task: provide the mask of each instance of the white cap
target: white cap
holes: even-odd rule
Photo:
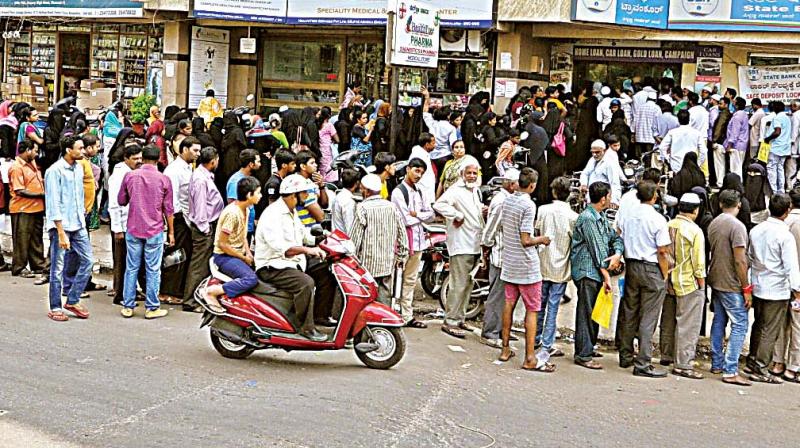
[[[648,99],[653,100],[657,99],[657,94],[656,92],[651,90],[652,91],[648,91],[647,94]]]
[[[378,175],[374,174],[368,174],[361,179],[361,185],[366,189],[373,192],[380,192],[382,188],[382,180]]]
[[[712,92],[712,88],[710,86],[706,85],[704,85],[701,90],[702,91],[706,91],[710,93]]]
[[[519,181],[520,171],[515,168],[510,168],[504,171],[503,179],[509,181],[515,182]]]
[[[702,202],[700,198],[697,194],[693,193],[684,193],[681,197],[679,202],[681,203],[693,205],[700,205]]]
[[[607,96],[608,95],[611,93],[611,89],[607,86],[603,86],[600,91],[601,95]]]
[[[606,143],[601,139],[597,139],[591,143],[591,148],[598,148],[607,149]]]
[[[289,107],[287,105],[283,105],[279,107],[278,112],[281,113],[285,112],[289,110]]]
[[[273,113],[269,115],[268,120],[270,122],[274,120],[276,120],[279,122],[281,122],[281,118],[279,114],[275,113]]]
[[[715,94],[711,96],[712,99],[716,101],[720,101],[722,98],[722,96],[718,94]]]
[[[313,182],[299,174],[293,174],[288,176],[281,182],[279,192],[281,195],[290,194],[307,191],[314,188]]]

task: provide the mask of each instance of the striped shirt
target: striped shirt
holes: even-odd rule
[[[528,285],[542,281],[539,257],[535,246],[523,247],[521,239],[521,233],[529,233],[532,237],[534,233],[534,221],[536,213],[536,207],[528,194],[518,192],[504,200],[502,211],[503,265],[501,273],[501,280],[518,285]]]
[[[705,278],[706,274],[705,253],[705,241],[702,231],[699,226],[685,217],[680,215],[668,223],[670,234],[674,233],[675,261],[675,267],[671,274],[671,282],[676,296],[681,297],[690,294],[698,289],[697,279]]]
[[[316,220],[309,212],[308,207],[316,203],[317,203],[318,189],[313,192],[309,191],[308,195],[306,199],[302,204],[298,203],[296,207],[296,211],[299,218],[303,225],[307,227],[311,227],[318,223]]]
[[[653,126],[656,120],[661,114],[660,108],[652,101],[647,101],[647,102],[636,108],[636,115],[634,121],[634,132],[637,143],[642,143],[651,144],[655,143],[653,131]]]
[[[408,250],[408,242],[404,219],[392,203],[377,195],[367,198],[361,203],[357,205],[352,228],[350,232],[351,239],[355,247],[355,254],[365,269],[374,277],[386,277],[393,273],[397,259],[405,260]]]
[[[574,212],[566,202],[555,200],[553,203],[541,206],[535,228],[540,231],[540,235],[549,237],[551,241],[550,245],[541,247],[540,252],[542,278],[547,281],[557,283],[567,283],[571,277],[570,257],[572,233],[579,214]]]

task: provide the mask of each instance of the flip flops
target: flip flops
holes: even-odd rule
[[[441,330],[449,335],[460,339],[464,339],[466,337],[466,333],[461,329],[460,328],[447,325],[442,325]]]
[[[60,311],[52,311],[48,312],[48,318],[54,321],[59,322],[64,322],[69,320],[69,318],[64,312]]]

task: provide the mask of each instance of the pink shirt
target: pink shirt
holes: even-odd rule
[[[118,203],[122,206],[129,205],[129,211],[127,223],[127,232],[138,238],[148,239],[164,231],[164,218],[173,215],[172,186],[168,178],[159,172],[154,165],[145,164],[140,168],[125,175],[118,196]]]

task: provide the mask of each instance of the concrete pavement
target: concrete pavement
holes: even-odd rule
[[[596,372],[577,367],[567,358],[556,359],[559,371],[551,375],[520,371],[520,355],[508,364],[494,364],[498,351],[479,344],[474,334],[461,342],[442,333],[434,322],[428,330],[406,330],[409,346],[405,360],[391,371],[376,371],[363,367],[351,351],[308,353],[274,351],[258,352],[244,362],[224,359],[211,348],[206,330],[198,330],[199,315],[176,312],[161,320],[122,319],[106,295],[97,292],[87,301],[93,316],[87,321],[52,322],[46,319],[46,289],[0,273],[4,318],[0,320],[0,447],[122,447],[476,447],[681,445],[712,446],[771,445],[795,441],[794,422],[800,408],[797,398],[800,386],[790,384],[741,388],[724,385],[715,377],[694,381],[672,377],[660,380],[637,378],[617,367],[613,352],[600,360],[607,370]],[[453,352],[447,345],[460,346],[465,352]],[[573,347],[561,345],[570,356]]]

